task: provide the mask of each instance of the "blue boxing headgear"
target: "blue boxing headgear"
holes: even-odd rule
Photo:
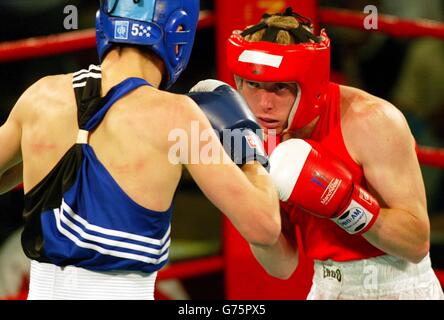
[[[100,62],[102,61],[109,49],[115,45],[136,45],[149,48],[163,60],[168,74],[168,79],[164,79],[161,85],[165,89],[171,86],[185,69],[190,57],[196,31],[199,13],[199,0],[102,0],[96,19],[96,39]]]

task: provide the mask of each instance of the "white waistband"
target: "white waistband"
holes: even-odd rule
[[[342,284],[340,285],[352,287],[355,286],[361,287],[366,284],[376,283],[380,286],[389,286],[393,283],[407,281],[413,279],[417,279],[433,274],[429,254],[422,261],[417,264],[412,263],[400,258],[387,255],[355,261],[343,262],[338,262],[330,260],[324,261],[315,261],[315,272],[314,281],[325,283],[327,281],[334,285]]]
[[[77,267],[71,266],[61,267],[51,264],[32,261],[31,264],[30,287],[28,298],[30,300],[58,300],[62,299],[85,300],[154,300],[154,289],[157,272],[149,274],[138,272],[123,272],[119,271],[109,272],[96,272]]]

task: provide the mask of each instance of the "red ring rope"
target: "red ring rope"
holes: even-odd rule
[[[430,147],[422,146],[417,149],[417,153],[419,162],[423,165],[432,166],[444,169],[444,149]]]
[[[350,28],[355,28],[367,31],[372,31],[381,32],[396,37],[412,37],[429,36],[444,39],[444,23],[436,21],[421,19],[410,20],[408,19],[404,19],[394,16],[378,14],[378,30],[366,30],[364,27],[364,18],[367,16],[363,13],[348,10],[328,9],[324,8],[319,10],[319,17],[320,23]]]
[[[23,60],[23,59],[32,58],[55,55],[77,51],[79,50],[95,48],[96,44],[95,33],[95,29],[86,29],[84,30],[68,32],[54,35],[30,38],[21,40],[0,43],[0,62]],[[214,25],[214,16],[208,11],[200,11],[198,29],[210,27]]]
[[[213,257],[196,259],[194,260],[182,262],[177,262],[173,264],[167,266],[160,271],[157,278],[160,280],[175,279],[184,279],[202,275],[205,274],[221,271],[224,269],[224,261],[222,256],[215,256]]]

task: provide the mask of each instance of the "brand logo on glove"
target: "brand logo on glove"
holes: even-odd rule
[[[342,215],[338,218],[338,224],[343,228],[347,230],[348,230],[352,229],[352,233],[355,233],[359,231],[366,226],[366,225],[368,221],[367,216],[363,209],[359,207],[353,207],[348,210]]]
[[[360,191],[359,194],[359,198],[361,199],[371,206],[373,205],[370,195],[362,189],[358,190]]]
[[[321,204],[326,205],[328,204],[333,197],[340,186],[342,182],[342,180],[337,178],[334,178],[329,184],[324,192],[321,197]]]
[[[326,189],[329,184],[329,181],[317,171],[315,171],[314,170],[313,175],[310,181],[314,183],[320,187],[324,190]]]

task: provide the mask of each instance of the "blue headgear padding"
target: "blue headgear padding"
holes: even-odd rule
[[[199,0],[103,0],[96,16],[96,38],[99,58],[102,62],[106,54],[113,45],[134,45],[145,46],[157,54],[164,62],[168,77],[162,81],[161,88],[169,88],[184,70],[190,58],[199,16]]]

